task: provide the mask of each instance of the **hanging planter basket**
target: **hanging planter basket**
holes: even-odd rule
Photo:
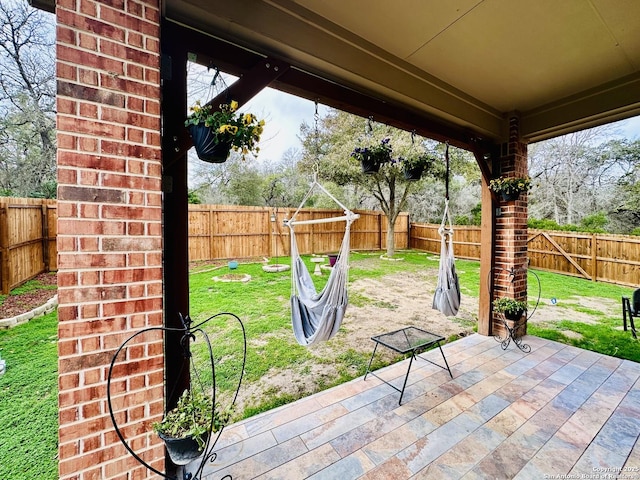
[[[212,133],[211,128],[201,124],[191,125],[188,128],[194,144],[199,159],[209,163],[224,163],[227,159],[232,146],[231,141],[223,142],[219,142]]]
[[[202,449],[199,449],[198,444],[194,437],[190,436],[182,438],[176,438],[165,435],[161,433],[158,433],[159,437],[163,440],[168,453],[173,463],[177,465],[186,465],[199,457],[204,453]],[[208,438],[208,433],[203,441],[206,446]]]
[[[405,180],[410,181],[417,181],[421,179],[424,170],[424,166],[418,166],[413,168],[409,167],[405,167],[404,170],[404,176]]]
[[[520,195],[520,192],[516,192],[506,193],[501,193],[501,194],[503,201],[507,202],[509,201],[513,201],[519,199]]]
[[[361,159],[361,164],[362,172],[366,174],[373,174],[378,173],[380,167],[380,163],[375,158],[370,156],[367,156]]]

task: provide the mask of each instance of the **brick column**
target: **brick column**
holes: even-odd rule
[[[528,214],[526,194],[521,194],[519,199],[514,201],[500,201],[500,214],[496,220],[494,283],[494,294],[492,300],[499,297],[511,297],[525,302],[527,298],[527,222]],[[509,142],[499,161],[500,168],[499,175],[510,177],[523,177],[528,175],[527,146],[520,138],[519,129],[519,117],[515,115],[509,119]],[[493,334],[500,334],[504,332],[502,321],[498,320],[494,312],[493,323]],[[519,327],[518,334],[526,334],[526,320],[523,326]]]
[[[160,93],[160,0],[123,0],[106,2],[90,0],[57,0],[57,128],[58,158],[59,416],[59,475],[61,479],[118,479],[143,478],[151,475],[122,446],[113,429],[107,406],[106,387],[107,373],[115,350],[130,335],[148,326],[163,326],[162,275]],[[113,385],[119,420],[135,451],[157,468],[163,469],[164,447],[148,428],[150,423],[161,418],[163,410],[163,374],[162,335],[146,337],[127,353]]]

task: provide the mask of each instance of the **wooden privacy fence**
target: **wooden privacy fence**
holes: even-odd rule
[[[190,261],[288,256],[290,248],[289,230],[282,222],[296,211],[292,208],[279,208],[208,205],[189,205],[189,257]],[[533,230],[529,230],[528,250],[531,267],[588,279],[636,287],[640,286],[640,237]],[[57,270],[56,228],[57,220],[56,200],[52,200],[0,197],[0,293],[5,294],[17,286],[43,272]],[[338,252],[344,233],[344,222],[296,226],[296,236],[299,249],[302,254]],[[351,250],[382,250],[386,249],[387,221],[385,215],[379,211],[357,211],[361,217],[352,224]],[[409,224],[409,215],[403,212],[398,218],[395,229],[395,245],[397,249],[412,248],[440,254],[440,238],[437,224]],[[480,256],[480,228],[473,226],[455,226],[454,247],[456,257],[477,260]],[[342,210],[322,209],[302,209],[298,215],[299,220],[317,219],[343,215]]]
[[[7,294],[10,290],[41,273],[52,270],[57,270],[57,255],[56,240],[57,212],[55,200],[13,198],[9,197],[0,197],[0,293]]]
[[[530,267],[562,274],[580,277],[594,281],[600,281],[635,287],[640,286],[640,237],[634,236],[534,230],[530,229],[528,233],[528,255]],[[480,227],[456,226],[454,230],[454,251],[457,258],[480,259]],[[437,224],[418,224],[412,223],[410,229],[410,247],[440,254],[440,238]]]
[[[279,208],[209,205],[189,205],[189,261],[201,261],[217,259],[288,256],[290,251],[289,228],[282,223],[295,212],[295,208]],[[295,229],[297,243],[301,254],[338,252],[344,235],[345,222],[336,222],[307,225],[298,225]],[[351,250],[380,250],[386,248],[387,220],[382,212],[374,211],[356,211],[361,217],[351,225]],[[397,249],[407,248],[409,243],[409,218],[407,213],[401,213],[397,220],[395,230],[395,245]],[[308,220],[340,216],[344,214],[343,210],[323,209],[303,209],[298,213],[297,220]]]

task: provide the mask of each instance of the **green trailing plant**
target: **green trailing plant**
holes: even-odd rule
[[[531,187],[531,181],[529,177],[500,177],[495,179],[490,180],[489,188],[495,192],[498,193],[507,195],[519,193],[528,192]]]
[[[187,128],[193,125],[203,125],[210,128],[216,142],[221,143],[230,142],[232,148],[241,154],[244,161],[246,155],[250,153],[257,157],[259,150],[258,144],[265,124],[264,120],[260,120],[252,113],[241,113],[237,111],[239,104],[235,101],[219,105],[219,110],[214,110],[210,104],[201,105],[200,101],[196,101],[195,105],[190,108],[191,114],[184,123]]]
[[[390,144],[390,138],[385,138],[379,142],[379,143],[363,147],[357,147],[352,151],[350,156],[358,161],[365,161],[369,160],[380,164],[392,161],[391,160],[392,148]]]
[[[186,389],[180,397],[176,406],[166,414],[162,421],[152,424],[155,432],[169,437],[180,438],[193,437],[197,443],[200,451],[204,448],[208,434],[219,430],[225,426],[230,420],[232,413],[230,409],[222,409],[217,403],[215,409],[212,413],[212,398],[200,391]]]
[[[505,297],[501,297],[494,300],[493,305],[495,311],[504,314],[505,316],[516,317],[520,316],[527,311],[527,303],[523,301],[519,301],[512,298]]]
[[[426,152],[422,152],[416,154],[410,155],[405,158],[401,157],[400,159],[406,169],[424,169],[431,165],[434,161],[433,157]]]

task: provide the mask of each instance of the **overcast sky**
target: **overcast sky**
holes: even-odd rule
[[[255,97],[243,107],[241,111],[249,111],[266,120],[265,128],[260,145],[261,150],[260,157],[262,161],[279,161],[286,150],[293,147],[301,150],[301,144],[298,138],[300,125],[304,121],[313,125],[315,108],[313,102],[268,88]],[[622,136],[630,140],[640,140],[640,116],[615,123],[619,129]],[[319,104],[319,112],[321,116],[327,113],[327,107]]]

